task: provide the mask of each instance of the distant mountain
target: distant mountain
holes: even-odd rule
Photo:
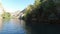
[[[21,11],[19,10],[18,10],[12,15],[15,17],[20,18],[20,16],[22,16],[26,11],[26,7],[25,9]]]
[[[25,13],[26,12],[26,8],[20,12],[21,13]]]

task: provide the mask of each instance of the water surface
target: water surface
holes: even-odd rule
[[[26,31],[24,27],[25,26],[23,21],[18,19],[9,19],[11,20],[4,19],[6,20],[2,19],[0,21],[0,34],[26,34]]]
[[[0,34],[60,34],[60,25],[58,24],[37,24],[30,26],[27,25],[26,27],[26,22],[22,21],[24,20],[14,19],[0,19]]]

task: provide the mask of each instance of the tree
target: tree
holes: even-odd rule
[[[29,18],[33,19],[33,17],[31,16],[35,15],[34,19],[35,17],[37,21],[38,22],[40,23],[41,21],[44,22],[48,22],[49,21],[49,17],[52,17],[50,16],[54,14],[54,16],[51,16],[55,18],[57,14],[56,5],[53,0],[37,0],[39,1],[35,0],[35,3],[32,5],[28,5],[30,6],[26,8],[28,8],[26,11],[26,16],[28,16],[28,18],[26,17],[28,21]],[[46,20],[48,21],[45,21]]]
[[[7,12],[4,12],[2,15],[3,18],[10,18],[11,14]]]

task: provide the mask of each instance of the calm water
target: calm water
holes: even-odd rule
[[[16,19],[9,19],[11,20],[7,19],[9,20],[4,19],[6,20],[0,19],[0,34],[60,34],[60,25],[56,24],[58,25],[54,24],[53,25],[49,24],[45,24],[33,25],[29,27],[24,24],[26,23],[22,20]]]
[[[22,20],[14,19],[7,20],[5,19],[6,20],[1,19],[0,22],[0,34],[26,34],[27,31],[26,30],[24,27],[25,27],[24,22]]]

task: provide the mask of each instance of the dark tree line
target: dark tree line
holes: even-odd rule
[[[57,7],[56,3],[52,0],[37,0],[39,1],[36,0],[35,1],[34,5],[29,5],[26,10],[24,18],[25,21],[32,23],[60,23],[58,21],[60,20],[60,16],[59,18],[60,14],[59,16],[56,6]]]

